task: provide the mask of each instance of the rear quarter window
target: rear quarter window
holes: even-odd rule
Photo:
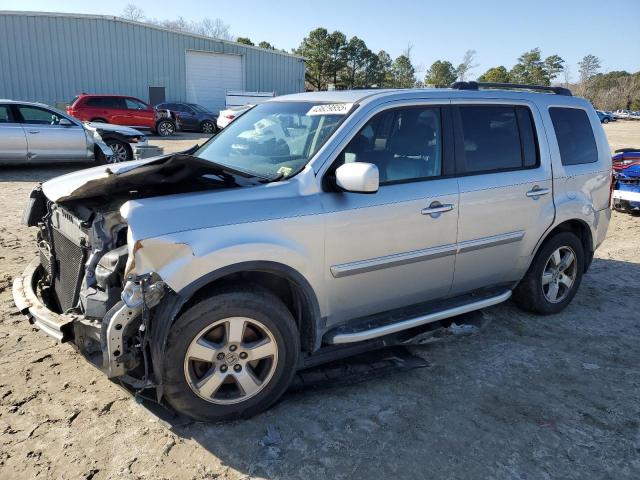
[[[585,110],[574,108],[553,107],[549,109],[560,153],[561,161],[562,165],[575,165],[593,163],[598,161],[598,152],[596,142],[588,116]]]

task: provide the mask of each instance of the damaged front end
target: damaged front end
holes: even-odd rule
[[[127,220],[123,215],[123,206],[129,201],[145,197],[177,194],[189,191],[238,186],[231,176],[212,164],[186,155],[175,155],[119,166],[86,170],[55,179],[32,190],[22,221],[28,226],[37,227],[38,256],[27,267],[22,277],[15,279],[13,289],[14,303],[34,326],[61,342],[71,342],[95,365],[112,378],[118,377],[134,387],[143,388],[153,385],[149,326],[155,309],[167,293],[174,293],[152,269],[136,268],[135,254],[144,256],[141,240],[135,240]]]
[[[160,301],[167,287],[155,274],[136,275],[131,270],[127,240],[128,228],[118,209],[74,206],[68,207],[47,200],[39,186],[32,191],[24,219],[27,226],[38,226],[37,239],[39,255],[30,263],[22,276],[14,281],[13,294],[16,305],[34,326],[61,342],[72,342],[95,365],[104,371],[108,377],[128,377],[133,384],[149,384],[148,345],[147,337],[149,313]]]

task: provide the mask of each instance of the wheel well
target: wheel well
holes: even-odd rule
[[[544,242],[540,242],[540,246],[545,242],[550,239],[558,233],[563,232],[570,232],[575,234],[580,239],[584,249],[585,255],[585,260],[584,271],[587,271],[593,259],[593,244],[591,232],[587,224],[581,220],[573,219],[574,220],[569,220],[559,224],[550,231],[545,238]]]
[[[103,123],[108,123],[106,119],[98,117],[95,118],[90,120],[90,122]]]
[[[297,283],[283,274],[266,271],[248,270],[228,274],[199,287],[182,307],[176,317],[183,311],[196,303],[205,296],[209,296],[217,290],[223,287],[234,284],[244,285],[251,284],[258,285],[268,290],[280,299],[291,313],[299,330],[302,349],[306,351],[311,351],[315,348],[317,320],[319,319],[319,313],[308,291]]]

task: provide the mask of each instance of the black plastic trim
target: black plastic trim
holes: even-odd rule
[[[552,93],[565,96],[573,96],[570,90],[564,87],[523,84],[506,83],[486,82],[480,82],[471,81],[467,82],[454,82],[451,86],[452,89],[477,91],[481,89],[500,89],[523,90],[539,91]]]

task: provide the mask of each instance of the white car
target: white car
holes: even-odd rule
[[[229,108],[224,110],[220,110],[217,120],[217,125],[220,130],[224,128],[235,119],[243,114],[255,105],[248,105],[238,106]]]

